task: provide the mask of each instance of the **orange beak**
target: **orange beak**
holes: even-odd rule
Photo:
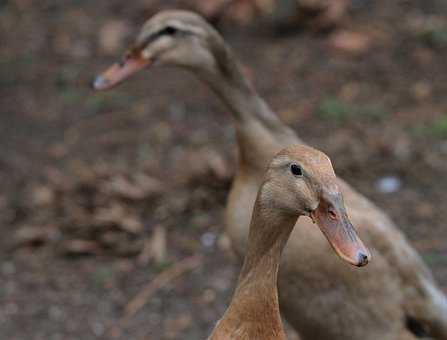
[[[117,85],[134,74],[150,65],[151,61],[136,55],[127,55],[122,62],[114,64],[104,72],[98,76],[96,78],[93,83],[93,88],[96,90],[107,90]]]
[[[311,217],[323,233],[335,251],[342,259],[355,266],[365,266],[369,261],[371,256],[369,251],[358,236],[347,215],[341,195],[327,195],[326,199],[322,199],[317,209],[311,213]]]

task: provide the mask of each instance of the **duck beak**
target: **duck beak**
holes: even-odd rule
[[[139,54],[129,54],[120,62],[115,64],[110,67],[100,75],[96,77],[93,83],[93,88],[96,90],[106,90],[111,88],[117,85],[139,71],[147,67],[151,64],[150,60],[142,58]]]
[[[339,194],[321,200],[318,208],[311,213],[311,217],[323,233],[337,254],[344,260],[351,264],[359,267],[364,266],[368,263],[371,257],[370,253],[358,236],[347,215],[343,201],[342,196]]]

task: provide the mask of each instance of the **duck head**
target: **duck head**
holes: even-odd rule
[[[289,214],[299,216],[303,215],[308,216],[316,223],[335,251],[342,259],[356,266],[363,266],[367,264],[371,257],[370,253],[358,236],[348,217],[344,204],[342,195],[337,183],[335,174],[330,159],[323,153],[310,147],[302,145],[294,145],[283,150],[275,156],[268,169],[262,192],[262,200],[272,205],[277,209]]]
[[[200,16],[189,11],[176,11],[163,11],[148,20],[143,26],[134,44],[125,54],[121,61],[113,65],[94,80],[93,87],[98,90],[105,90],[117,85],[139,71],[153,66],[168,65],[184,67],[201,73],[208,72],[219,72],[219,59],[225,58],[228,53],[220,35]]]

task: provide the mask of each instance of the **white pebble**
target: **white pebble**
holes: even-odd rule
[[[216,234],[211,232],[205,232],[201,237],[201,244],[206,248],[210,248],[214,246],[216,242]]]
[[[386,193],[393,193],[399,191],[402,185],[402,183],[400,179],[394,176],[388,176],[380,179],[376,182],[376,187],[379,192]]]

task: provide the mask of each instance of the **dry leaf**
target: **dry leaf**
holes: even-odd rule
[[[362,33],[355,32],[344,30],[339,30],[332,35],[329,40],[330,46],[338,51],[351,54],[352,55],[360,55],[366,53],[370,48],[372,44],[370,37]]]
[[[184,314],[174,319],[170,318],[168,318],[165,322],[164,327],[166,331],[165,335],[167,339],[178,339],[181,333],[190,327],[192,323],[192,318],[190,314]]]
[[[61,244],[61,251],[67,255],[79,255],[98,254],[100,251],[100,247],[97,242],[78,239],[73,239],[75,240],[70,240],[66,241]]]
[[[164,263],[166,260],[167,253],[166,246],[166,232],[164,227],[160,225],[155,227],[151,238],[145,241],[143,248],[138,258],[138,263],[143,266],[147,265],[152,258],[157,264]]]
[[[311,26],[316,29],[320,30],[330,28],[339,24],[349,9],[350,1],[346,0],[298,0],[298,5],[299,9],[303,9],[308,11],[312,13],[317,13],[312,20]]]
[[[165,185],[159,180],[155,178],[149,176],[143,173],[139,173],[134,176],[135,185],[137,185],[140,189],[144,191],[146,196],[150,196],[149,195],[162,193],[165,189],[166,185]]]
[[[133,234],[138,234],[142,232],[144,227],[142,223],[137,217],[131,216],[125,216],[120,222],[118,226],[125,231],[126,231]]]
[[[135,200],[142,200],[145,196],[145,191],[133,184],[127,179],[122,176],[115,176],[109,183],[109,188],[112,194],[118,195],[128,199]]]
[[[15,236],[15,241],[18,246],[29,245],[35,245],[44,243],[53,240],[57,238],[59,233],[55,227],[51,226],[24,226],[16,231]]]
[[[126,212],[123,206],[117,202],[113,202],[109,207],[101,208],[96,210],[96,212],[93,217],[95,224],[103,225],[106,224],[118,224],[125,218]]]
[[[113,195],[117,195],[127,199],[134,200],[141,200],[146,198],[153,194],[161,192],[163,188],[162,184],[157,180],[143,174],[139,174],[139,175],[135,177],[135,183],[133,183],[126,178],[120,175],[116,176],[107,184],[106,189],[109,193]]]
[[[34,206],[38,207],[42,207],[51,205],[53,203],[54,199],[54,193],[52,189],[48,186],[41,185],[41,186],[34,187],[31,193],[31,202]]]
[[[124,40],[129,33],[130,29],[129,25],[124,21],[120,20],[111,20],[102,27],[99,32],[99,45],[102,51],[106,54],[114,55],[120,50],[124,44]]]

